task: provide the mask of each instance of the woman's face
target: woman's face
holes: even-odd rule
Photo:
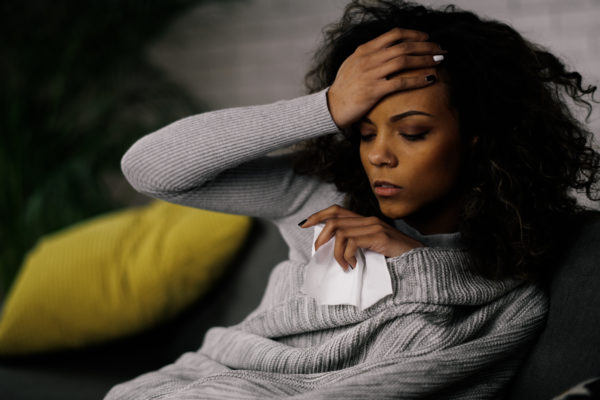
[[[457,187],[462,155],[462,147],[457,117],[448,104],[445,86],[440,81],[424,88],[396,93],[383,99],[361,120],[358,126],[361,137],[360,148],[361,161],[383,214],[392,219],[402,218],[425,234],[449,232],[456,230],[458,221],[459,199]]]

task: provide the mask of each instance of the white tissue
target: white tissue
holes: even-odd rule
[[[305,271],[303,290],[304,293],[316,299],[317,303],[321,305],[347,304],[355,306],[363,310],[371,306],[384,297],[393,293],[391,279],[384,256],[378,253],[369,250],[359,249],[356,254],[357,262],[356,268],[344,271],[334,258],[334,252],[335,236],[315,252],[314,242],[325,225],[315,225],[312,252],[313,256],[307,265]]]

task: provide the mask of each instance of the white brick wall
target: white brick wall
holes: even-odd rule
[[[312,0],[304,1],[282,0],[236,0],[199,6],[178,20],[159,42],[149,50],[152,60],[163,68],[178,82],[189,88],[194,97],[213,108],[262,103],[296,96],[302,93],[302,81],[310,56],[320,37],[321,27],[338,18],[345,1],[327,1]]]
[[[320,38],[322,27],[340,16],[346,0],[232,0],[198,6],[176,21],[161,39],[148,50],[151,60],[162,68],[177,82],[187,87],[195,98],[211,109],[268,102],[300,95],[303,90],[302,82],[310,57]],[[571,65],[581,71],[590,82],[598,85],[600,80],[600,0],[455,0],[456,5],[488,17],[499,19],[509,23],[531,40],[541,43],[563,57]],[[600,132],[600,111],[596,110],[592,117],[591,127],[596,132]],[[435,6],[447,4],[446,1],[432,0],[423,2]]]

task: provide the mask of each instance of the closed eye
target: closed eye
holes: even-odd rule
[[[367,142],[372,141],[375,137],[377,135],[373,134],[361,134],[360,136],[360,140],[363,142]]]
[[[400,135],[405,139],[409,141],[417,141],[424,140],[429,131],[425,131],[417,134],[411,134],[401,133]]]

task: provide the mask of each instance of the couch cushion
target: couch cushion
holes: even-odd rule
[[[156,201],[147,206],[116,212],[87,221],[44,238],[28,255],[20,273],[7,299],[0,320],[0,354],[11,355],[78,347],[138,332],[170,317],[195,300],[210,287],[243,242],[250,227],[250,218],[205,211]]]
[[[524,399],[550,399],[576,384],[592,377],[600,375],[600,212],[589,212],[579,220],[577,229],[565,232],[565,256],[559,260],[549,288],[550,306],[546,326],[518,374],[512,386],[509,398],[517,400]]]

